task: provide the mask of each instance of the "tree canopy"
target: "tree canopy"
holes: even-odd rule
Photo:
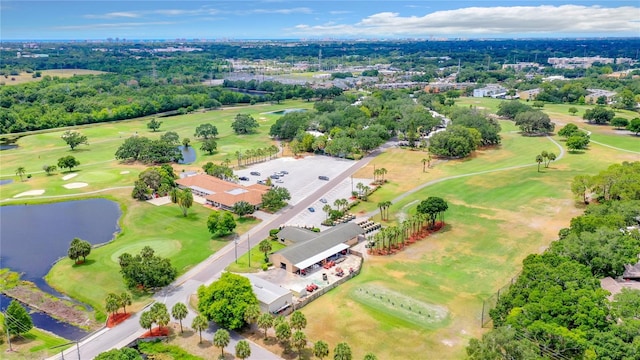
[[[436,133],[431,136],[429,144],[429,152],[439,156],[456,158],[465,157],[471,154],[472,151],[476,150],[478,145],[483,141],[481,135],[476,129],[472,129],[457,125],[454,125],[449,127],[444,131]]]
[[[255,132],[259,125],[257,121],[249,114],[240,114],[242,113],[236,115],[235,119],[231,125],[232,128],[236,134],[249,134]]]
[[[258,301],[256,296],[253,292],[249,279],[243,276],[227,272],[223,272],[219,279],[207,286],[202,285],[198,290],[198,310],[210,320],[215,322],[220,326],[226,329],[234,330],[243,327],[245,323],[244,315],[247,307],[251,305],[257,305]]]
[[[133,288],[140,287],[147,290],[162,287],[171,283],[177,277],[177,269],[171,265],[170,260],[162,257],[156,256],[153,249],[146,245],[137,255],[133,256],[126,252],[118,257],[119,263],[124,281],[128,288]]]

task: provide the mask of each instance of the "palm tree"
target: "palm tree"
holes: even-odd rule
[[[199,315],[194,318],[194,319],[192,323],[192,327],[194,330],[199,332],[200,339],[199,342],[200,344],[202,341],[201,331],[208,329],[208,321],[204,315]]]
[[[214,346],[219,347],[221,350],[221,357],[224,357],[224,347],[225,347],[229,344],[230,340],[230,335],[228,331],[224,329],[219,329],[214,333],[213,342]]]
[[[352,355],[350,346],[345,342],[342,342],[338,344],[334,350],[334,360],[352,360]]]
[[[143,329],[149,329],[150,335],[152,332],[152,327],[154,322],[154,318],[152,313],[150,312],[152,311],[147,311],[142,313],[139,319],[139,323]]]
[[[360,182],[356,184],[356,188],[358,191],[359,198],[361,196],[362,196],[365,185],[362,183]]]
[[[274,319],[272,315],[268,313],[264,313],[259,316],[259,317],[257,321],[258,327],[262,329],[264,329],[265,335],[265,340],[267,337],[267,332],[269,328],[273,325]]]
[[[113,314],[117,313],[118,310],[120,306],[119,304],[119,300],[118,296],[114,293],[109,293],[106,298],[105,301],[105,309],[108,313]]]
[[[241,359],[246,359],[250,357],[251,355],[251,350],[249,342],[246,340],[241,340],[236,344],[235,349],[235,356]]]
[[[332,209],[330,205],[329,204],[325,204],[322,209],[326,214],[327,217],[327,221],[329,219],[330,213]]]
[[[381,180],[384,184],[385,179],[384,181],[384,175],[388,172],[386,168],[381,168],[380,167],[379,172],[381,176]]]
[[[383,204],[383,206],[385,214],[385,220],[388,220],[389,216],[389,215],[388,211],[393,202],[389,201],[384,201]]]
[[[322,359],[325,357],[329,355],[329,348],[327,343],[321,340],[319,340],[314,344],[313,351],[314,356],[319,357],[317,358]]]
[[[26,171],[27,170],[23,167],[21,166],[17,168],[15,173],[16,173],[17,176],[19,176],[21,181],[23,181],[23,176],[25,175]]]
[[[161,329],[169,323],[170,319],[169,313],[165,304],[163,303],[155,302],[151,308],[151,313],[153,314],[154,320],[159,326]]]
[[[537,155],[535,161],[536,159],[536,161],[538,165],[538,172],[540,172],[540,165],[543,161],[543,159],[542,155]]]
[[[421,159],[421,161],[423,165],[423,172],[425,172],[426,163],[428,162],[426,158],[422,158],[424,159]]]
[[[551,161],[555,161],[556,160],[556,156],[555,153],[551,152],[549,152],[547,156],[547,162],[545,166],[546,167],[548,168],[549,166]]]
[[[181,331],[182,334],[183,332],[182,320],[186,317],[188,313],[188,309],[184,303],[178,302],[172,308],[172,315],[174,319],[179,320]]]
[[[244,317],[245,322],[247,322],[251,327],[255,321],[256,323],[256,321],[260,315],[260,309],[259,305],[255,304],[251,304],[253,305],[248,305],[245,310]]]
[[[307,324],[307,320],[303,313],[298,310],[292,313],[290,320],[291,324],[291,328],[298,330],[301,330],[305,328]]]
[[[268,254],[271,250],[272,252],[272,246],[269,240],[267,239],[263,239],[259,244],[259,251],[263,252],[264,254],[265,263],[266,262],[268,262]]]
[[[132,304],[132,299],[131,295],[127,292],[124,292],[120,295],[119,300],[119,306],[123,307],[123,310],[125,314],[127,313],[126,310],[126,306],[128,306]]]
[[[377,180],[378,175],[380,175],[380,169],[374,169],[373,173],[374,177],[374,181],[378,181]]]
[[[236,151],[235,153],[237,161],[238,161],[238,166],[239,168],[242,164],[241,163],[242,157],[242,153],[240,151]]]
[[[299,358],[301,357],[303,349],[306,347],[307,343],[307,337],[302,331],[298,330],[293,334],[292,341],[292,345],[297,349]]]
[[[372,353],[367,353],[364,357],[363,359],[366,360],[377,360],[377,357]]]

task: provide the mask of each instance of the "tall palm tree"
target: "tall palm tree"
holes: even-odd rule
[[[537,167],[537,171],[540,172],[540,165],[543,161],[543,159],[542,155],[537,155],[535,159],[538,165]]]
[[[384,175],[388,173],[387,169],[385,168],[381,168],[379,169],[380,173],[382,182],[386,181],[384,179]]]
[[[186,317],[188,313],[188,309],[184,303],[178,302],[172,308],[172,315],[174,319],[179,320],[181,332],[182,334],[183,332],[182,320]]]
[[[19,176],[21,181],[23,181],[23,176],[25,175],[26,171],[26,169],[25,168],[21,166],[16,169],[16,175]]]
[[[224,347],[225,347],[229,344],[230,340],[230,335],[228,331],[224,329],[219,329],[214,333],[213,342],[214,346],[219,347],[221,350],[221,356],[224,357]]]
[[[326,214],[327,221],[329,219],[330,213],[332,209],[330,205],[329,204],[325,204],[322,209]]]
[[[238,163],[239,168],[242,164],[241,163],[242,157],[242,153],[240,151],[236,151],[235,153]]]
[[[194,318],[194,319],[191,326],[194,330],[199,332],[199,343],[203,342],[202,341],[201,331],[208,329],[208,321],[204,315],[199,315]]]

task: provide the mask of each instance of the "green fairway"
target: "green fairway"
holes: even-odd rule
[[[6,199],[26,191],[45,189],[43,196],[55,196],[89,192],[110,187],[131,186],[143,167],[138,164],[132,165],[121,163],[114,159],[115,152],[125,139],[135,134],[155,139],[168,131],[173,131],[179,134],[180,138],[189,138],[197,156],[196,162],[192,164],[174,166],[179,172],[183,169],[199,169],[208,161],[220,163],[226,159],[230,160],[232,166],[237,165],[235,152],[261,148],[274,144],[268,135],[270,127],[280,116],[271,112],[291,108],[311,108],[314,103],[301,101],[289,101],[274,105],[264,104],[259,105],[202,112],[159,119],[162,123],[160,130],[152,133],[146,126],[148,119],[96,124],[90,127],[81,127],[77,130],[88,137],[89,145],[81,145],[72,151],[60,137],[64,131],[56,130],[22,137],[17,141],[18,149],[0,152],[0,179],[13,179],[14,183],[2,186],[1,198]],[[202,123],[212,123],[217,127],[219,134],[216,139],[219,148],[212,156],[200,150],[201,140],[194,137],[195,128]],[[68,181],[61,180],[68,173],[66,169],[58,169],[56,173],[48,176],[41,168],[45,165],[57,165],[58,158],[73,155],[81,164],[70,173],[78,173],[77,177]],[[236,135],[231,128],[231,124],[238,113],[246,113],[252,115],[260,125],[256,134]],[[20,167],[24,167],[27,174],[31,174],[33,178],[21,182],[15,171]],[[62,186],[71,182],[86,182],[87,186],[70,190]]]
[[[482,150],[469,159],[440,162],[424,173],[419,159],[425,155],[415,151],[392,150],[374,159],[377,168],[383,167],[389,170],[387,184],[370,196],[370,200],[351,210],[362,215],[376,210],[379,202],[393,199],[405,191],[399,191],[405,182],[434,182],[428,186],[394,203],[389,210],[391,218],[382,224],[396,224],[401,216],[413,215],[419,201],[430,196],[440,196],[448,202],[449,208],[445,215],[446,226],[443,230],[411,245],[394,256],[368,256],[361,274],[302,309],[308,319],[330,318],[333,322],[310,322],[308,333],[310,338],[333,342],[346,341],[353,347],[356,358],[369,351],[381,358],[422,358],[459,359],[465,356],[464,349],[470,338],[482,336],[480,324],[482,301],[506,284],[518,273],[523,258],[531,253],[538,253],[556,238],[559,230],[569,225],[570,219],[581,211],[570,190],[569,184],[577,174],[594,174],[615,162],[640,160],[640,156],[595,144],[582,154],[567,154],[538,173],[534,156],[544,150],[560,154],[558,147],[545,137],[525,137],[513,132],[513,127],[502,121],[503,127],[503,142],[500,148]],[[363,301],[355,293],[372,283],[425,304],[432,304],[448,310],[449,320],[431,325],[403,320],[398,314],[390,313],[381,305]],[[374,340],[360,334],[377,334]]]
[[[566,123],[573,123],[586,130],[591,132],[591,139],[602,143],[609,146],[615,147],[629,151],[640,152],[640,136],[635,136],[624,130],[617,130],[608,125],[593,125],[582,119],[582,117],[585,111],[594,107],[594,105],[554,104],[545,104],[541,110],[549,115],[552,121],[557,122],[556,132]],[[481,108],[486,109],[492,113],[497,112],[499,103],[506,100],[487,98],[483,98],[465,97],[456,100],[456,104],[464,106],[472,105]],[[617,117],[621,117],[630,120],[640,116],[637,112],[625,110],[615,110]],[[576,108],[578,111],[575,115],[571,115],[567,110],[572,107]]]

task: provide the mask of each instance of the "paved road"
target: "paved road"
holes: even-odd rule
[[[392,145],[385,145],[381,150],[377,150],[352,165],[340,174],[334,177],[324,185],[293,206],[289,206],[275,214],[261,214],[262,222],[240,238],[236,243],[232,242],[227,245],[179,278],[171,285],[159,292],[153,297],[154,301],[165,303],[169,311],[176,302],[188,303],[188,299],[191,294],[195,293],[200,285],[209,284],[231,263],[235,261],[236,251],[238,257],[248,251],[249,245],[254,245],[269,236],[269,230],[287,222],[299,213],[304,211],[326,193],[352,175],[359,169],[367,164],[385,148]],[[143,334],[145,330],[140,327],[139,320],[140,311],[123,323],[111,329],[103,329],[91,335],[79,342],[79,346],[70,348],[64,352],[64,359],[92,359],[100,353],[115,348],[122,348]],[[252,343],[252,357],[267,360],[281,358]],[[212,323],[202,338],[210,339],[217,328]],[[243,339],[236,333],[232,333],[232,340],[227,349],[233,349],[237,341]],[[182,323],[189,327],[195,314],[191,309],[189,315]],[[63,359],[62,353],[48,359]]]

